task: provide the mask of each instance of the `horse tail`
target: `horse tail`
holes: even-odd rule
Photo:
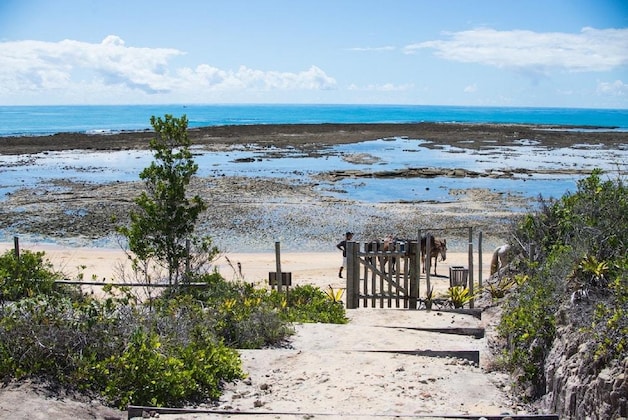
[[[494,252],[491,260],[490,271],[490,275],[491,275],[495,274],[498,270],[499,266],[499,253],[500,247],[496,248]]]

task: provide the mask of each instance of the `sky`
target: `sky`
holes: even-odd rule
[[[298,104],[403,104],[520,107],[628,108],[628,0],[184,0],[0,0],[0,105],[293,103]]]

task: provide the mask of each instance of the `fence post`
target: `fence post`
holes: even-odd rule
[[[15,236],[14,237],[14,254],[17,261],[19,262],[20,256],[20,250],[19,241],[19,237]]]
[[[346,309],[355,309],[359,306],[359,301],[357,297],[357,293],[359,286],[359,268],[357,271],[355,267],[356,260],[358,257],[358,252],[359,246],[357,246],[356,242],[350,241],[346,243],[347,278],[346,281],[346,290],[347,296]],[[358,282],[355,281],[354,277],[358,277]]]
[[[482,246],[483,232],[479,230],[478,237],[478,267],[479,265],[478,272],[478,282],[480,290],[482,290],[483,286],[483,267],[482,250]]]
[[[469,265],[468,270],[469,279],[468,277],[469,284],[469,293],[473,298],[474,290],[473,267],[473,228],[469,227],[468,255],[468,261]],[[474,307],[474,299],[472,298],[469,303],[470,308],[473,309]]]
[[[430,232],[426,236],[425,260],[424,262],[426,275],[426,293],[430,293],[431,287],[430,277],[431,263],[431,250],[433,238]]]
[[[420,235],[419,239],[416,244],[416,249],[412,249],[411,242],[409,241],[406,246],[407,246],[407,251],[410,261],[411,266],[409,271],[410,279],[410,290],[409,309],[417,309],[418,305],[418,300],[420,297],[419,291],[420,273],[420,265],[419,261],[420,257]]]
[[[280,242],[276,240],[275,245],[276,267],[277,291],[281,292],[283,288],[282,283],[282,274],[281,270],[280,253]]]

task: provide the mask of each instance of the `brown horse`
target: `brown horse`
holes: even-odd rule
[[[365,244],[365,250],[368,252],[379,252],[377,251],[389,252],[394,251],[397,243],[398,239],[392,235],[388,235],[386,238],[379,240],[372,241]],[[379,257],[379,264],[382,266],[386,266],[389,261],[389,257],[385,256],[383,257]],[[397,257],[391,257],[391,263],[393,272],[395,271],[397,262]],[[372,264],[373,262],[372,258],[368,256],[367,260]]]
[[[447,250],[446,239],[437,238],[432,236],[430,241],[431,245],[430,250],[430,258],[433,258],[434,275],[437,275],[436,271],[437,263],[438,256],[440,255],[442,261],[446,261],[446,252]],[[423,236],[421,239],[421,256],[423,263],[423,272],[425,272],[426,260],[427,236]]]

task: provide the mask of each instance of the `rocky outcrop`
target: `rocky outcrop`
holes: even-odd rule
[[[595,347],[590,335],[571,323],[564,323],[557,328],[557,337],[547,358],[545,367],[547,392],[539,403],[543,411],[556,413],[563,419],[583,419],[602,420],[628,418],[628,358],[613,361],[605,366],[594,358]]]

